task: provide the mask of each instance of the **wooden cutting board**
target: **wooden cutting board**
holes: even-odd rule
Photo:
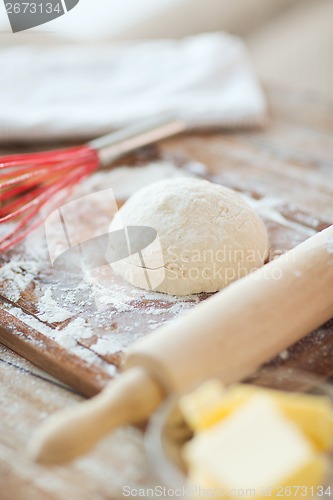
[[[271,105],[271,117],[265,129],[256,131],[197,133],[171,139],[123,160],[122,164],[128,167],[99,174],[85,183],[74,196],[79,197],[113,186],[119,206],[138,187],[156,178],[183,175],[195,175],[230,187],[242,193],[263,217],[269,233],[271,248],[271,258],[293,247],[313,234],[333,223],[333,109],[317,100],[301,98],[297,94],[271,91],[269,97]],[[84,395],[91,396],[100,390],[116,374],[129,345],[138,338],[151,332],[167,321],[176,317],[206,298],[205,294],[180,299],[135,289],[110,273],[110,268],[102,267],[85,276],[71,265],[71,260],[52,268],[48,255],[44,229],[12,252],[0,257],[0,341],[9,347]],[[333,374],[333,320],[272,360],[269,364],[303,369],[330,378]],[[90,237],[100,224],[108,224],[112,216],[107,205],[98,206],[73,216],[72,224],[82,241]]]

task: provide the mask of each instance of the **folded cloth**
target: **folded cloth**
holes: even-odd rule
[[[117,45],[105,45],[13,46],[0,51],[1,74],[0,83],[0,142],[76,139],[85,139],[104,134],[121,127],[164,112],[168,112],[184,119],[190,128],[253,126],[262,124],[265,118],[265,100],[251,66],[245,46],[240,39],[226,34],[214,33],[177,40],[150,41]]]

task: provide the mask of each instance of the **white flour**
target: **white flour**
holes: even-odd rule
[[[92,347],[93,351],[97,353],[102,355],[115,354],[120,352],[123,351],[121,344],[116,341],[112,339],[106,339],[100,338]]]
[[[3,265],[0,269],[0,283],[4,284],[6,292],[6,297],[10,300],[14,302],[18,300],[23,292],[27,289],[39,272],[41,268],[41,263],[33,260],[29,261],[15,255],[11,260]]]
[[[38,318],[42,321],[53,323],[59,323],[68,319],[72,317],[72,314],[68,311],[59,306],[52,296],[52,291],[50,286],[41,298],[38,303],[38,307],[39,311]]]

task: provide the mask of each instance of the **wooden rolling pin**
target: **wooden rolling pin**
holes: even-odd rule
[[[197,381],[220,374],[226,383],[238,381],[250,374],[263,363],[291,345],[308,333],[333,317],[333,225],[282,256],[216,294],[179,319],[170,323],[134,345],[128,355],[125,365],[125,372],[97,396],[74,407],[54,415],[41,427],[31,441],[30,451],[35,460],[44,463],[61,463],[87,452],[98,440],[117,426],[145,421],[166,396],[174,391],[183,390]]]

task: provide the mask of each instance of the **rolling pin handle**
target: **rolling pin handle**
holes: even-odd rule
[[[118,426],[129,424],[137,424],[146,420],[163,399],[162,391],[158,385],[149,375],[144,368],[136,367],[123,374],[120,378],[113,381],[97,396],[78,405],[57,413],[46,421],[32,438],[29,449],[29,455],[37,462],[43,464],[60,464],[71,460],[87,452],[103,437]]]

